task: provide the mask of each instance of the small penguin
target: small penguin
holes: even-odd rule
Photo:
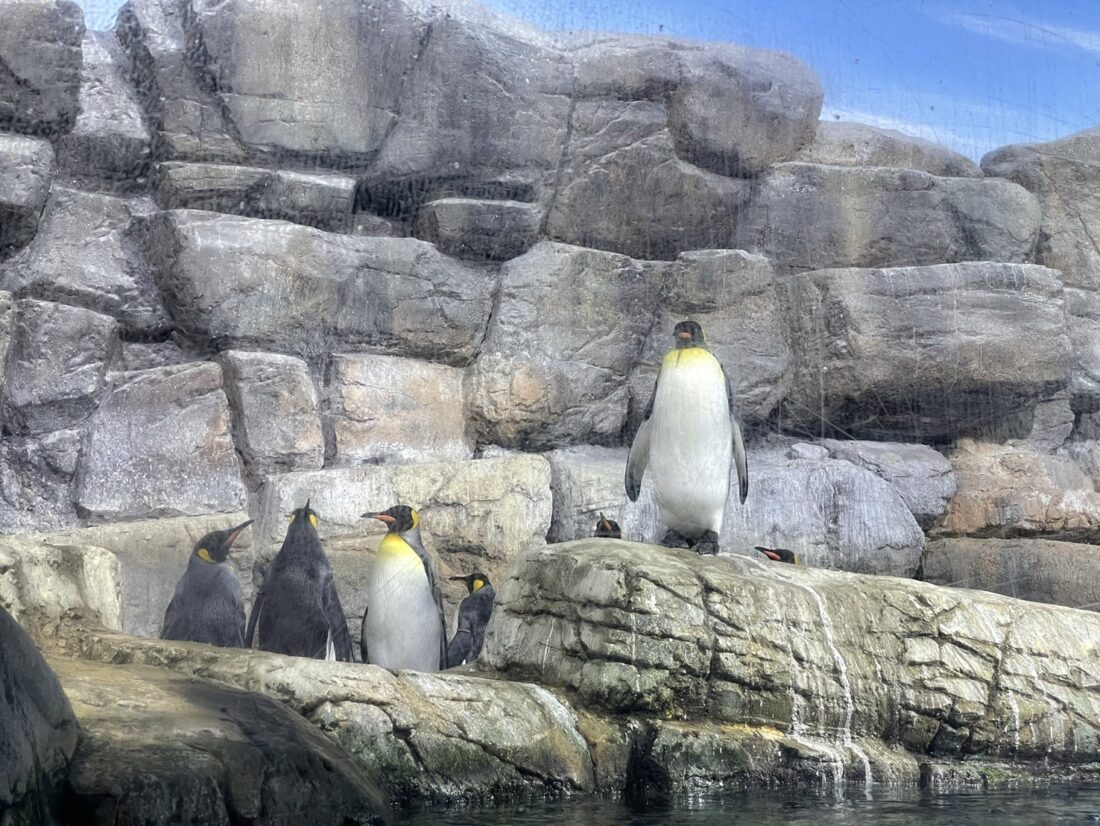
[[[600,538],[610,538],[621,539],[621,530],[619,524],[615,521],[606,518],[604,514],[600,511],[598,520],[593,537]]]
[[[241,586],[236,574],[226,563],[232,544],[253,520],[249,520],[233,528],[208,533],[195,544],[186,569],[177,584],[174,595],[166,611],[161,634],[161,639],[198,642],[224,647],[239,648],[244,647],[245,625],[245,612]]]
[[[258,647],[262,650],[303,657],[351,662],[351,644],[345,616],[336,590],[332,569],[317,533],[318,518],[308,500],[305,506],[294,511],[283,544],[269,566],[263,590],[258,594],[250,615],[246,639],[247,647],[251,647],[254,632],[258,630]]]
[[[434,673],[445,667],[447,656],[447,635],[441,593],[435,564],[423,545],[420,534],[420,517],[416,510],[406,505],[396,505],[385,511],[364,513],[362,517],[376,519],[388,525],[388,531],[380,543],[368,585],[367,606],[363,619],[361,639],[362,661],[393,669],[407,669]]]
[[[474,662],[480,654],[484,641],[485,630],[491,614],[495,598],[495,591],[487,576],[479,572],[464,576],[452,576],[450,580],[464,582],[469,593],[460,603],[455,633],[448,645],[446,667],[451,668],[467,662]]]
[[[748,493],[747,460],[731,385],[719,361],[707,350],[701,325],[687,319],[674,327],[674,348],[664,357],[644,418],[630,448],[625,477],[626,491],[631,502],[638,499],[644,472],[649,467],[662,517],[669,530],[662,543],[671,547],[693,547],[699,554],[716,554],[729,488],[731,454],[738,474],[740,502],[744,503]]]
[[[761,546],[753,546],[757,550],[773,561],[795,564],[800,564],[797,555],[789,549],[779,548],[772,549]]]

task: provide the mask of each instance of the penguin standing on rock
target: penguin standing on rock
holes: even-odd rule
[[[621,539],[621,530],[619,524],[615,521],[606,518],[604,514],[600,511],[598,521],[593,535],[596,538],[610,538]]]
[[[198,642],[224,647],[244,648],[245,626],[245,612],[241,586],[236,574],[226,563],[232,544],[253,520],[249,520],[233,528],[208,533],[195,544],[185,572],[178,582],[174,595],[166,611],[162,628],[161,639]]]
[[[248,624],[247,643],[250,648],[254,632],[258,629],[258,647],[262,650],[295,656],[351,662],[351,644],[345,616],[335,588],[333,572],[316,530],[319,518],[307,502],[305,506],[294,511],[283,544],[269,566],[264,588],[257,596]]]
[[[674,330],[675,347],[664,357],[649,404],[630,451],[625,476],[625,488],[631,501],[638,500],[643,476],[648,466],[662,517],[669,530],[662,543],[670,547],[693,547],[699,554],[716,554],[729,490],[730,459],[736,464],[741,504],[748,494],[747,460],[740,426],[736,416],[733,392],[722,366],[707,349],[701,325],[688,319],[677,324]]]
[[[388,525],[388,531],[379,544],[368,586],[367,605],[362,624],[361,647],[362,661],[391,669],[407,669],[433,673],[444,668],[447,660],[447,638],[441,591],[435,564],[422,543],[420,532],[421,519],[417,511],[406,505],[396,505],[385,511],[364,513],[362,517],[376,519]]]
[[[468,575],[449,577],[453,581],[463,581],[469,591],[459,607],[455,633],[447,647],[447,668],[454,667],[477,659],[483,646],[486,627],[491,614],[495,598],[495,591],[487,576],[479,572]]]

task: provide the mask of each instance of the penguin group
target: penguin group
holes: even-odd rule
[[[653,390],[629,450],[624,481],[628,500],[637,502],[645,474],[650,477],[667,531],[662,545],[692,549],[701,554],[716,554],[730,488],[731,464],[737,475],[739,500],[743,505],[748,493],[748,472],[745,448],[731,383],[720,362],[708,349],[702,327],[688,319],[675,325],[671,350],[663,357]],[[249,647],[296,656],[352,662],[352,642],[331,566],[318,533],[319,516],[307,503],[293,512],[283,544],[269,566],[263,587],[257,595],[246,625],[241,585],[227,562],[232,545],[249,523],[207,534],[196,543],[165,616],[161,637],[231,647]],[[421,538],[421,516],[409,505],[400,504],[381,511],[367,511],[361,517],[382,522],[388,528],[379,545],[367,589],[359,648],[360,661],[394,669],[437,671],[477,660],[496,595],[488,577],[480,571],[449,578],[465,584],[467,593],[459,607],[449,639],[438,571]],[[593,535],[602,539],[622,539],[621,525],[600,513]],[[793,551],[757,546],[757,550],[775,562],[798,563]]]

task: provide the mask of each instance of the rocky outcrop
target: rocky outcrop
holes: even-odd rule
[[[33,138],[0,134],[0,257],[10,248],[22,246],[34,236],[47,195],[54,162],[54,152],[48,141]]]
[[[446,254],[478,260],[507,260],[523,254],[538,240],[544,213],[539,205],[520,201],[465,198],[441,198],[424,204],[418,212],[417,236],[433,243]]]
[[[628,398],[626,380],[650,328],[661,285],[661,272],[624,256],[553,243],[543,243],[503,267],[497,305],[480,355],[467,376],[470,413],[481,441],[504,446],[535,449],[580,442],[606,443],[617,439],[626,417]]]
[[[982,177],[983,172],[974,162],[962,155],[932,142],[895,131],[859,123],[824,120],[817,125],[813,140],[796,158],[800,162],[816,164],[855,167],[893,167],[923,171],[940,177]]]
[[[483,274],[442,255],[423,241],[403,238],[362,238],[328,233],[283,222],[227,216],[206,212],[182,210],[160,213],[151,224],[147,248],[154,263],[157,282],[170,301],[174,322],[184,331],[222,347],[268,350],[315,358],[352,345],[370,346],[392,354],[430,358],[450,364],[468,363],[483,335],[490,309],[492,282]]]
[[[66,130],[72,123],[78,111],[78,93],[82,60],[81,44],[85,29],[81,7],[69,0],[5,0],[0,5],[0,14],[5,22],[0,38],[0,64],[5,68],[0,77],[0,129],[52,137]]]
[[[1067,384],[1073,349],[1067,334],[1061,281],[1058,272],[1034,265],[979,263],[908,268],[822,270],[793,277],[787,282],[792,317],[795,367],[792,390],[784,405],[784,416],[793,424],[803,424],[815,432],[838,432],[850,437],[939,442],[960,434],[986,432],[999,421],[1035,404],[1042,395]]]
[[[1034,196],[1021,187],[1002,180],[940,177],[917,171],[870,167],[850,168],[799,163],[772,166],[759,180],[738,227],[737,246],[768,255],[780,266],[795,270],[855,267],[892,267],[975,261],[1028,262],[1039,237],[1040,207]]]
[[[88,516],[99,521],[150,517],[232,512],[244,507],[245,490],[230,430],[229,404],[223,389],[221,369],[214,363],[193,363],[187,365],[111,374],[104,399],[91,418],[86,445],[82,451],[75,484],[76,507]]]
[[[997,539],[949,538],[931,541],[927,544],[921,559],[921,580],[940,585],[987,591],[1027,600],[1100,611],[1100,550],[1094,545],[1034,538]]]
[[[0,714],[0,805],[5,823],[19,826],[60,821],[66,771],[77,746],[79,729],[70,704],[56,677],[24,631],[0,604]]]
[[[365,765],[281,703],[208,680],[178,676],[164,669],[135,666],[113,666],[56,658],[52,662],[80,720],[81,737],[68,778],[66,803],[72,815],[89,824],[184,822],[218,824],[246,821],[259,824],[287,823],[307,817],[325,823],[365,824],[384,823],[389,815],[387,802]]]
[[[0,604],[20,623],[27,628],[52,630],[64,623],[84,622],[111,629],[120,629],[120,562],[111,552],[88,541],[91,537],[55,537],[51,541],[38,538],[0,536]]]

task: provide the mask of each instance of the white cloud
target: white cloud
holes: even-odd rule
[[[990,15],[939,11],[932,14],[940,22],[980,35],[1012,44],[1057,50],[1064,50],[1067,46],[1076,48],[1091,54],[1100,55],[1100,32],[1051,24],[1021,16]]]

